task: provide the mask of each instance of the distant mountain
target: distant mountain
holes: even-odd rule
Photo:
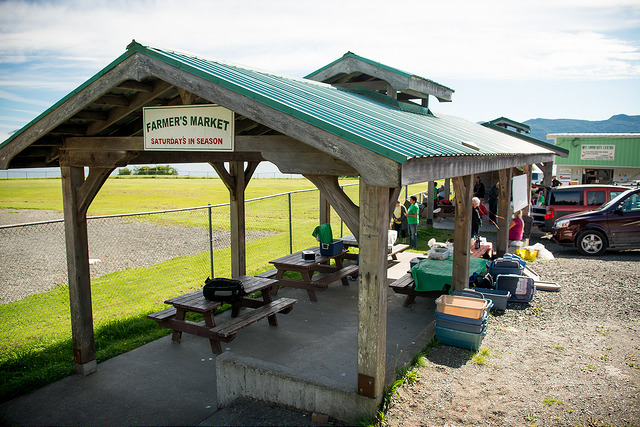
[[[610,120],[594,121],[570,119],[543,119],[541,118],[528,120],[523,123],[530,126],[531,130],[530,136],[547,142],[546,135],[553,133],[627,133],[631,132],[640,133],[640,115],[631,116],[622,114],[611,116]]]

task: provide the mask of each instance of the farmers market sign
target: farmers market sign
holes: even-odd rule
[[[189,106],[157,107],[147,107],[143,109],[144,133],[144,149],[156,151],[234,151],[234,112],[223,107],[215,105],[191,105]]]

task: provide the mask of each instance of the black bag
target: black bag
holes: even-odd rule
[[[239,280],[223,278],[212,278],[214,279],[207,278],[207,279],[203,288],[203,295],[206,299],[214,301],[222,301],[232,303],[241,300],[246,294],[243,287],[243,283]]]
[[[493,289],[494,287],[494,283],[493,278],[490,273],[487,273],[483,276],[479,275],[475,278],[474,283],[475,287],[482,288]]]

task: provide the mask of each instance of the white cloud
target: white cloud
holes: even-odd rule
[[[62,1],[36,2],[0,2],[0,27],[5,28],[0,38],[0,58],[36,58],[42,54],[97,70],[120,54],[131,39],[138,38],[158,46],[190,51],[218,59],[224,59],[285,73],[301,70],[311,71],[349,50],[376,60],[397,66],[426,77],[493,79],[498,78],[619,78],[640,76],[640,52],[637,40],[623,40],[607,34],[637,25],[640,18],[640,6],[634,1],[571,0],[551,3],[528,0],[515,2],[506,0],[472,1],[451,0],[446,2],[408,1],[391,5],[387,2],[337,1],[312,2],[304,1],[182,1],[168,0],[125,2],[119,0],[108,2]]]

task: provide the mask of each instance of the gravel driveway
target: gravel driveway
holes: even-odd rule
[[[404,426],[640,426],[640,251],[607,252],[600,258],[582,257],[575,249],[563,248],[547,240],[540,240],[555,256],[555,260],[530,262],[531,268],[539,274],[542,280],[554,281],[561,285],[561,292],[543,292],[538,290],[531,304],[510,304],[507,310],[490,317],[488,332],[480,349],[484,359],[472,359],[470,351],[445,345],[431,350],[424,366],[418,370],[420,377],[417,383],[401,387],[393,398],[383,426]]]

